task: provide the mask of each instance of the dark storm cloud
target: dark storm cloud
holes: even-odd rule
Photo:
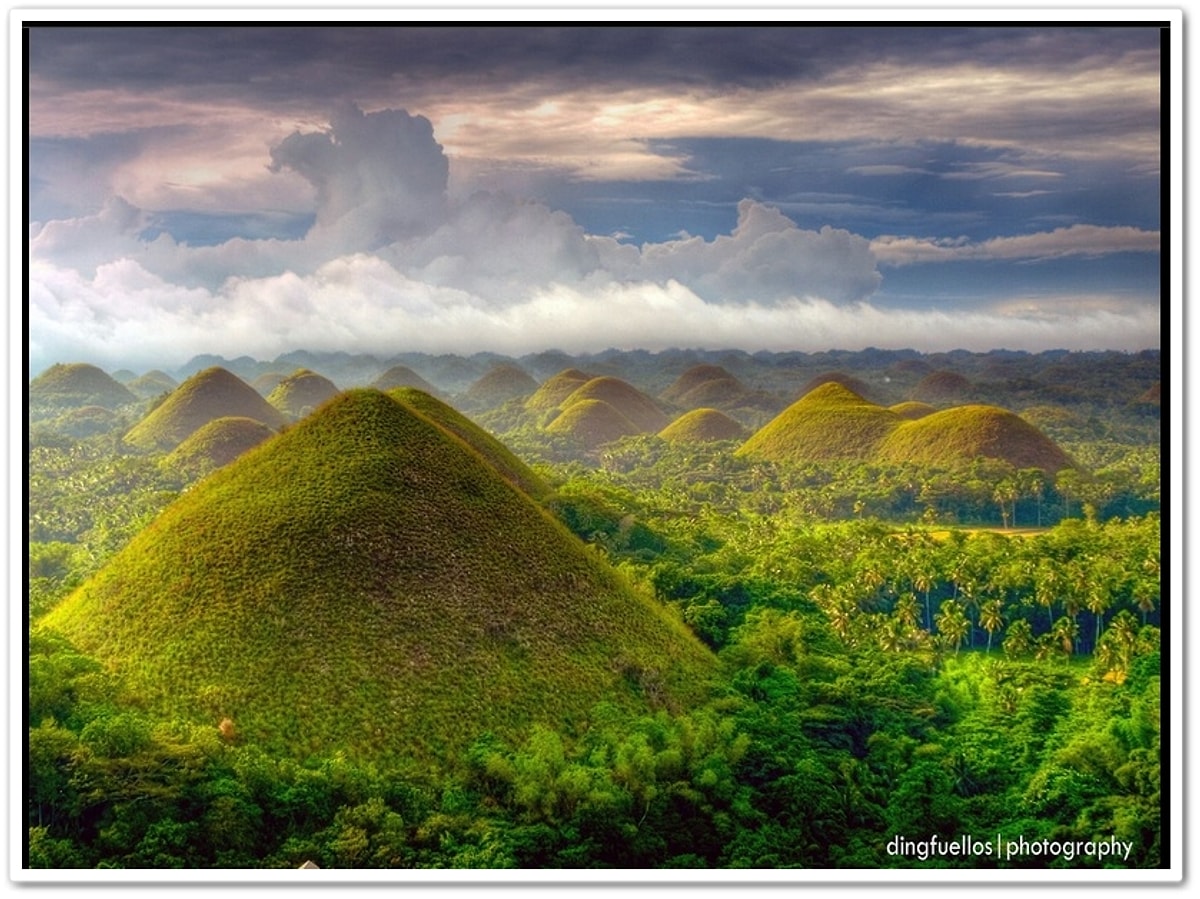
[[[1117,62],[1128,55],[1158,51],[1158,28],[979,28],[894,26],[872,27],[663,27],[627,26],[546,28],[482,26],[422,27],[385,25],[364,27],[216,26],[194,27],[32,27],[29,38],[31,75],[62,87],[175,90],[191,94],[226,91],[273,100],[351,97],[376,84],[434,79],[487,84],[550,79],[558,89],[600,83],[622,85],[760,86],[795,81],[815,81],[834,72],[881,64],[944,66],[962,63],[1068,71]]]

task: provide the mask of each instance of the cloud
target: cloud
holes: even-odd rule
[[[882,235],[871,242],[871,249],[881,264],[896,266],[924,263],[989,260],[1048,259],[1076,256],[1097,256],[1121,252],[1158,253],[1161,248],[1161,233],[1127,226],[1114,227],[1078,224],[1046,232],[994,238],[976,243],[964,239],[936,239]]]
[[[953,310],[888,310],[863,302],[839,305],[822,299],[792,299],[731,305],[706,301],[678,281],[545,285],[505,305],[473,293],[410,278],[376,255],[359,254],[333,260],[306,277],[289,272],[269,277],[229,279],[219,290],[187,289],[168,283],[128,260],[101,266],[92,278],[42,263],[33,265],[30,296],[30,355],[34,372],[60,360],[88,361],[108,368],[171,366],[202,352],[268,359],[297,348],[367,352],[384,358],[399,351],[474,352],[482,348],[514,355],[556,347],[569,352],[595,351],[599,347],[663,349],[673,346],[783,350],[877,347],[931,350],[1012,348],[1137,349],[1159,345],[1158,309],[1102,302],[1063,309],[1044,299],[971,314]]]

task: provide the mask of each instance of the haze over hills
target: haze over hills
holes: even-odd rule
[[[374,390],[352,390],[229,464],[180,497],[103,568],[42,621],[120,672],[150,707],[202,724],[231,720],[239,738],[292,757],[343,750],[351,756],[437,764],[487,730],[511,738],[536,721],[569,730],[601,700],[638,709],[687,703],[700,694],[715,660],[684,625],[629,585],[475,451],[413,407]]]

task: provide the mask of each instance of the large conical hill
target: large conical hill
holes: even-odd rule
[[[370,386],[385,392],[396,388],[411,387],[425,392],[440,399],[443,394],[432,384],[416,372],[407,366],[398,364],[390,367],[371,382]]]
[[[732,402],[747,392],[746,388],[738,379],[722,366],[711,364],[699,364],[691,367],[682,373],[661,395],[664,400],[683,408],[696,408],[695,397],[689,398],[689,394],[702,389],[711,404],[715,393],[725,396]],[[717,389],[714,384],[721,385]]]
[[[998,407],[983,405],[966,405],[936,412],[917,419],[903,422],[881,444],[878,457],[881,461],[906,462],[945,468],[963,467],[979,457],[1007,462],[1019,469],[1036,468],[1051,474],[1074,465],[1068,455],[1040,430],[1014,413]]]
[[[504,363],[494,367],[474,382],[463,395],[463,399],[471,407],[477,409],[490,409],[510,400],[529,396],[535,392],[539,386],[536,380],[519,366],[509,363]]]
[[[840,460],[867,460],[873,456],[881,442],[902,421],[895,412],[868,401],[839,382],[827,381],[805,395],[756,432],[738,450],[736,454],[778,461],[806,462]]]
[[[124,440],[131,445],[147,449],[172,450],[205,424],[222,417],[248,417],[277,430],[286,423],[284,416],[248,384],[227,370],[218,366],[205,369],[188,378],[125,435]]]
[[[467,417],[443,402],[423,391],[413,388],[397,388],[387,392],[389,396],[425,417],[457,438],[483,457],[507,481],[535,498],[541,498],[550,491],[546,482],[514,454],[500,441]]]
[[[93,365],[84,363],[57,363],[47,369],[29,383],[29,400],[31,405],[61,408],[81,408],[87,406],[98,406],[115,411],[122,406],[137,402],[138,397],[132,392],[101,369]]]
[[[266,398],[268,403],[277,409],[287,418],[294,421],[307,415],[339,393],[338,387],[329,379],[308,369],[299,369],[284,378],[277,384]]]
[[[714,658],[677,619],[627,585],[617,573],[471,450],[411,408],[375,390],[351,390],[209,477],[181,496],[103,568],[41,621],[116,670],[150,707],[211,726],[230,718],[238,738],[296,758],[338,752],[387,764],[439,764],[488,731],[514,740],[536,721],[561,729],[580,723],[601,700],[643,710],[658,702],[685,705],[701,695]]]

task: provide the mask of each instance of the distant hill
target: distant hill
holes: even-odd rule
[[[503,363],[494,367],[470,386],[463,396],[463,400],[473,409],[490,409],[510,400],[531,395],[538,389],[538,382],[520,367],[510,363]]]
[[[573,437],[588,452],[602,445],[624,437],[644,433],[640,428],[609,403],[596,399],[582,399],[573,403],[557,416],[546,428],[547,432]]]
[[[748,392],[746,387],[738,379],[722,366],[708,363],[693,366],[681,374],[661,395],[662,399],[682,408],[688,409],[706,405],[716,405],[724,403],[734,403]]]
[[[168,374],[159,370],[152,370],[142,375],[125,382],[125,386],[140,398],[145,399],[150,399],[171,391],[178,386],[178,382]]]
[[[186,380],[126,434],[124,440],[131,445],[145,449],[171,450],[202,426],[216,419],[226,417],[246,417],[259,421],[276,431],[286,423],[285,417],[244,381],[222,367],[213,367],[201,371]]]
[[[795,462],[866,459],[873,456],[881,441],[902,421],[897,414],[873,403],[836,381],[827,381],[805,395],[752,435],[736,453],[740,455]]]
[[[959,401],[969,395],[972,389],[972,382],[965,376],[951,371],[939,370],[931,373],[920,380],[913,390],[911,396],[913,400],[925,402],[936,405]]]
[[[561,371],[544,381],[532,395],[525,401],[525,408],[532,413],[544,413],[560,407],[567,397],[593,377],[574,368]]]
[[[116,411],[119,407],[138,402],[139,397],[98,367],[84,363],[58,364],[49,367],[29,383],[29,405],[63,408],[80,408],[86,406],[97,406]]]
[[[267,397],[267,402],[278,410],[287,418],[294,421],[305,416],[339,393],[337,386],[327,378],[308,369],[300,369],[283,378]]]
[[[443,765],[482,733],[518,740],[537,721],[561,730],[579,724],[599,701],[635,709],[685,707],[702,696],[715,659],[679,620],[628,586],[616,572],[473,451],[413,409],[375,390],[349,390],[291,428],[246,453],[181,496],[102,569],[40,621],[113,668],[155,710],[215,728],[228,717],[239,739],[294,758],[338,752],[392,767]]]
[[[164,466],[192,477],[202,475],[228,464],[250,449],[274,435],[275,431],[260,421],[243,417],[222,417],[209,422],[199,428],[177,446],[164,460]]]
[[[390,367],[371,382],[370,386],[385,392],[396,388],[407,387],[415,388],[440,398],[443,394],[432,384],[409,367],[402,365],[395,365]]]
[[[828,371],[810,378],[801,390],[801,396],[807,395],[822,385],[833,383],[844,387],[863,398],[872,401],[876,400],[875,392],[871,385],[860,378],[840,371]]]
[[[257,392],[265,398],[288,376],[284,373],[276,371],[270,371],[259,375],[251,380],[249,383]]]
[[[640,433],[657,433],[669,423],[669,418],[651,398],[624,380],[609,375],[591,379],[571,392],[559,405],[565,410],[569,410],[572,405],[584,401],[594,400],[606,403],[634,425]]]
[[[1002,460],[1019,469],[1038,468],[1051,475],[1064,468],[1073,467],[1073,462],[1062,449],[1038,429],[1012,412],[992,406],[968,405],[944,410],[913,420],[905,421],[885,438],[879,448],[878,458],[882,461],[907,462],[945,468],[960,467],[978,458]]]
[[[1051,474],[1074,463],[1045,433],[1012,412],[993,406],[969,405],[938,411],[927,411],[918,404],[907,403],[888,409],[869,402],[841,385],[830,381],[803,397],[753,435],[737,451],[738,455],[790,462],[808,462],[838,460],[869,462],[910,463],[942,468],[959,468],[981,457],[1005,461],[1017,468],[1039,468]]]
[[[742,439],[746,437],[746,429],[736,421],[718,410],[709,408],[699,408],[686,413],[659,432],[659,436],[667,440],[681,442],[705,442]]]
[[[390,397],[398,401],[462,441],[486,460],[506,481],[535,498],[540,498],[548,493],[549,489],[543,479],[539,476],[497,439],[452,407],[425,392],[412,388],[397,388],[387,392]]]
[[[58,433],[82,439],[116,430],[126,421],[124,417],[109,409],[99,406],[86,406],[67,410],[50,422],[52,429]]]

